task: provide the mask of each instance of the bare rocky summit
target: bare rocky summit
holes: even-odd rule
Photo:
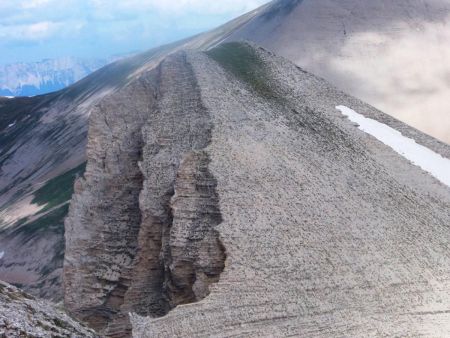
[[[64,267],[65,306],[71,314],[88,323],[102,335],[113,337],[163,337],[296,336],[329,337],[354,336],[411,336],[444,337],[449,333],[450,217],[450,188],[353,124],[335,108],[342,105],[393,128],[444,157],[450,158],[450,147],[431,138],[335,88],[284,59],[247,43],[230,43],[205,52],[180,51],[165,58],[157,67],[144,73],[116,93],[103,99],[93,110],[90,119],[86,172],[77,181],[66,224],[66,247]]]

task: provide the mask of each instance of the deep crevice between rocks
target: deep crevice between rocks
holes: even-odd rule
[[[132,208],[135,213],[132,227],[116,235],[130,239],[124,247],[114,248],[113,253],[126,254],[130,260],[120,265],[119,280],[98,279],[102,284],[93,288],[100,295],[98,305],[94,301],[81,308],[73,299],[73,311],[80,319],[89,321],[103,337],[131,337],[132,331],[129,313],[150,317],[162,317],[178,305],[196,302],[209,295],[209,286],[218,281],[225,265],[226,253],[216,228],[222,221],[216,189],[217,183],[209,169],[210,160],[206,149],[211,141],[211,125],[209,113],[203,105],[196,79],[185,53],[180,53],[163,62],[136,86],[135,90],[142,90],[149,104],[145,112],[139,105],[139,115],[142,119],[129,137],[133,143],[122,149],[121,144],[117,145],[118,153],[129,152],[133,163],[127,167],[130,172],[119,172],[123,176],[135,181]],[[122,209],[123,215],[129,214],[122,204],[130,198],[113,178],[107,183],[123,194],[114,195],[110,204]],[[108,243],[102,243],[92,257],[98,257],[109,250]],[[105,224],[109,224],[109,210],[99,208],[98,213],[105,218]],[[108,265],[100,262],[97,267],[108,269]],[[108,185],[101,194],[106,196]],[[106,257],[114,262],[114,256]],[[124,215],[122,223],[127,223]],[[65,274],[70,278],[70,270]]]
[[[209,286],[219,281],[220,275],[223,271],[225,266],[226,252],[223,244],[220,240],[216,227],[223,222],[219,207],[219,199],[216,189],[217,183],[208,168],[210,160],[207,154],[203,151],[190,152],[185,156],[178,171],[174,189],[175,193],[171,200],[171,211],[173,218],[168,241],[169,249],[165,258],[165,286],[164,290],[171,309],[178,305],[196,302],[206,297],[209,293]]]

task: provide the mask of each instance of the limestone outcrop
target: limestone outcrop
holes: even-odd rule
[[[449,328],[449,225],[450,188],[350,122],[336,107],[346,106],[388,126],[444,157],[450,158],[450,147],[409,127],[335,88],[291,63],[258,47],[244,43],[224,44],[207,52],[181,51],[166,57],[159,65],[100,103],[91,113],[86,172],[77,181],[66,224],[66,250],[64,266],[65,305],[71,314],[88,323],[102,335],[113,337],[149,337],[308,336],[329,337],[352,336],[445,336]]]
[[[130,332],[131,328],[124,316],[131,311],[142,315],[161,316],[177,305],[199,300],[208,294],[208,285],[216,281],[224,266],[225,253],[215,228],[221,221],[214,178],[208,170],[209,158],[204,149],[210,142],[212,124],[208,112],[203,106],[194,75],[185,53],[181,52],[165,59],[156,70],[151,71],[110,99],[104,100],[91,116],[88,150],[88,163],[85,178],[78,181],[66,226],[65,282],[66,306],[77,316],[108,336],[122,336]]]

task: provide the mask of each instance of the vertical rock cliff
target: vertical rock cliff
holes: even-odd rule
[[[208,292],[209,284],[216,281],[224,266],[225,253],[214,227],[221,222],[214,178],[208,170],[209,158],[203,150],[210,142],[212,124],[207,110],[203,106],[195,77],[183,51],[167,58],[154,70],[147,73],[114,96],[102,102],[91,116],[88,152],[89,160],[84,178],[78,181],[69,216],[66,222],[66,250],[65,279],[66,303],[69,309],[80,318],[87,321],[95,328],[111,336],[121,336],[131,333],[126,315],[130,312],[153,316],[161,316],[177,305],[202,299]]]
[[[450,223],[450,188],[385,144],[360,130],[335,107],[346,106],[397,131],[442,156],[450,158],[450,148],[334,88],[325,82],[264,50],[244,43],[230,43],[206,52],[177,52],[164,59],[157,68],[143,74],[123,89],[103,100],[91,114],[85,177],[78,179],[66,224],[66,253],[64,267],[65,305],[73,315],[87,322],[101,334],[109,337],[306,336],[330,337],[353,336],[442,336],[449,329]]]

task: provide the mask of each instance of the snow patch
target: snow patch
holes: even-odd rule
[[[16,123],[16,122],[9,124],[8,127],[9,128],[13,127]]]
[[[3,251],[1,251],[0,254],[0,258],[1,260],[4,256],[5,252]]]
[[[410,161],[414,164],[430,174],[444,184],[450,187],[450,160],[433,151],[430,149],[415,142],[415,140],[404,136],[398,131],[384,124],[372,119],[366,117],[343,105],[335,107],[339,110],[352,121],[359,125],[359,129],[373,136],[386,145],[390,147],[395,151]]]

